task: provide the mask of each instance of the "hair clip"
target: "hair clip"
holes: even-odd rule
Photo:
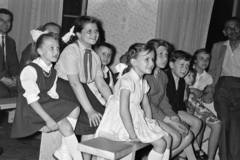
[[[36,42],[39,37],[43,34],[46,34],[50,32],[48,30],[45,30],[44,32],[37,30],[31,30],[30,33],[34,42]]]
[[[73,26],[68,33],[67,33],[62,37],[62,41],[65,43],[66,43],[70,40],[71,36],[74,36],[75,34],[74,32],[73,34],[74,28],[74,26]]]
[[[118,78],[117,76],[118,79],[122,76],[123,72],[128,66],[127,65],[123,63],[119,63],[119,64],[115,66],[116,71],[119,73]]]

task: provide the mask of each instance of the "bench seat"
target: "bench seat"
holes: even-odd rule
[[[124,142],[114,141],[104,138],[99,137],[90,140],[79,143],[78,148],[79,151],[94,155],[100,157],[97,159],[106,159],[115,160],[119,159],[130,160],[134,160],[135,158],[136,151],[149,145],[151,144],[149,144],[138,142]]]
[[[16,107],[17,98],[1,98],[0,101],[0,110],[11,109],[17,108]]]

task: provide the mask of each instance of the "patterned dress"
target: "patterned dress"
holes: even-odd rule
[[[120,91],[123,89],[129,90],[131,92],[130,101],[130,105],[129,107],[132,119],[135,132],[139,140],[144,143],[150,143],[162,137],[169,136],[159,125],[156,120],[145,118],[145,114],[140,105],[143,99],[144,94],[148,93],[149,87],[146,81],[140,78],[132,68],[128,73],[125,74],[119,79],[114,88],[114,94],[108,102],[106,108],[106,109],[99,127],[96,133],[96,137],[102,137],[110,139],[116,141],[131,141],[128,133],[124,126],[124,125],[120,116]]]
[[[207,105],[200,99],[202,98],[197,98],[195,94],[194,93],[190,93],[188,99],[188,100],[186,103],[187,108],[187,112],[201,119],[207,123],[212,124],[219,123],[220,121],[213,113],[211,110],[206,107]],[[207,85],[211,84],[213,80],[212,79],[211,75],[204,71],[202,74],[198,74],[198,72],[196,78],[194,85],[190,87],[192,88],[196,88],[200,90],[204,90],[204,89]],[[213,105],[213,104],[214,103],[210,104]]]

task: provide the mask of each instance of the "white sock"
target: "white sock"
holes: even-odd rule
[[[170,156],[170,150],[168,149],[166,149],[163,155],[163,156],[162,160],[169,160]]]
[[[78,141],[75,135],[75,134],[70,135],[72,136],[64,137],[65,143],[70,153],[74,160],[83,160],[81,152],[77,150],[78,145]]]
[[[148,160],[162,160],[163,156],[163,154],[161,154],[157,152],[156,152],[152,149],[149,154],[148,156]]]

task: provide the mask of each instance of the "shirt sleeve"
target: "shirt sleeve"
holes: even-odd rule
[[[31,103],[39,100],[39,96],[37,95],[41,92],[40,91],[36,82],[37,80],[37,74],[36,70],[32,67],[30,66],[28,66],[24,68],[20,76],[20,80],[23,88],[25,91],[26,92],[22,95],[27,99],[27,103],[29,104]]]
[[[103,72],[101,66],[101,61],[99,56],[97,54],[96,58],[97,64],[96,77],[102,77],[103,78],[104,77]]]
[[[144,90],[144,94],[146,94],[150,89],[150,88],[146,80],[144,78],[143,82]]]
[[[134,82],[131,80],[127,78],[122,78],[120,81],[120,90],[125,89],[131,91],[129,92],[134,92]]]
[[[177,115],[172,109],[172,107],[169,102],[168,98],[166,94],[166,92],[165,90],[164,97],[159,105],[159,107],[163,112],[166,116],[170,117],[174,116],[178,116]]]
[[[55,99],[59,99],[59,96],[57,92],[56,93],[57,81],[58,77],[56,75],[56,78],[52,87],[48,92],[48,94],[51,98]]]
[[[80,60],[80,64],[81,62],[81,61],[77,55],[77,51],[73,46],[69,46],[64,49],[64,50],[61,54],[60,60],[61,68],[62,69],[64,74],[66,75],[70,75],[77,74],[79,73],[78,65]]]

